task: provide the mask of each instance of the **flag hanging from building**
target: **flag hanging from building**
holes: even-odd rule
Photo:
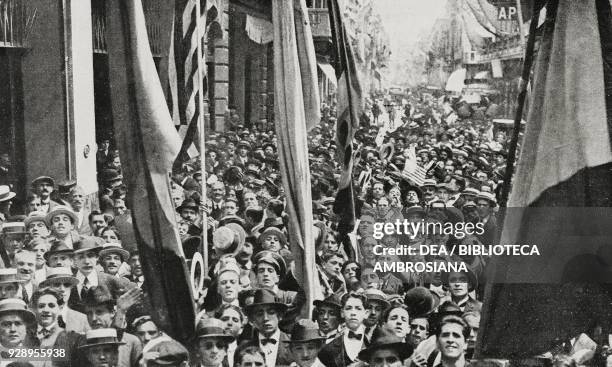
[[[216,0],[175,0],[173,35],[168,61],[169,79],[172,102],[172,115],[174,123],[183,139],[181,150],[179,156],[182,161],[193,155],[193,144],[198,151],[200,149],[198,127],[201,113],[207,113],[200,110],[199,98],[201,93],[203,99],[208,91],[206,64],[204,58],[205,50],[204,45],[210,25],[217,19],[218,15]],[[197,20],[197,2],[200,2],[200,18]],[[198,45],[201,49],[202,60],[198,63]],[[198,23],[201,28],[197,28]]]
[[[180,147],[180,141],[167,106],[149,46],[141,0],[109,0],[107,4],[108,23],[107,36],[111,93],[115,135],[125,173],[124,180],[127,186],[128,197],[148,296],[152,305],[152,317],[164,332],[182,342],[188,342],[194,333],[194,305],[189,274],[177,230],[174,206],[171,198],[169,174]]]
[[[355,61],[350,42],[345,29],[339,5],[337,0],[328,0],[328,4],[334,54],[335,58],[334,67],[338,79],[337,102],[337,112],[338,110],[336,137],[338,149],[338,156],[342,169],[338,191],[334,205],[334,211],[339,217],[338,231],[341,237],[354,229],[355,221],[355,208],[352,182],[353,164],[353,143],[354,133],[359,125],[359,117],[363,107],[362,90],[360,85]]]
[[[478,335],[475,358],[527,358],[549,351],[554,351],[582,333],[591,334],[597,325],[603,326],[605,336],[612,314],[610,303],[612,276],[612,252],[609,247],[612,242],[612,191],[611,180],[612,160],[610,118],[605,107],[612,105],[612,95],[606,95],[605,90],[612,80],[609,62],[603,60],[612,52],[612,26],[609,1],[578,2],[571,0],[561,0],[547,3],[547,19],[538,51],[529,115],[503,226],[500,244],[537,246],[539,255],[523,256],[494,256],[488,269],[481,326]]]
[[[313,233],[314,220],[312,212],[311,181],[309,165],[307,135],[308,129],[320,121],[320,110],[317,89],[316,59],[305,0],[272,0],[272,21],[274,29],[273,47],[274,51],[275,115],[275,125],[278,142],[279,159],[286,199],[286,209],[289,220],[288,226],[296,268],[295,274],[306,295],[306,315],[311,315],[313,302],[316,298],[317,288],[314,238]]]

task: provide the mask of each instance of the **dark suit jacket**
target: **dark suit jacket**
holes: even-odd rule
[[[345,367],[355,362],[350,359],[345,350],[344,343],[343,344],[344,333],[339,333],[337,337],[335,338],[329,343],[325,345],[318,355],[319,360],[327,367]],[[362,348],[365,348],[365,339]]]
[[[275,367],[279,367],[288,366],[293,362],[293,359],[290,352],[288,343],[284,343],[290,340],[289,336],[281,331],[280,334],[280,339],[278,343],[278,349]],[[259,333],[255,330],[252,342],[259,346]],[[271,365],[266,367],[272,367]]]
[[[105,286],[110,292],[114,299],[116,299],[123,294],[127,290],[137,286],[125,278],[113,276],[102,272],[97,271],[98,279],[98,286]],[[68,304],[70,308],[76,311],[84,313],[84,307],[80,295],[76,286],[72,288]]]

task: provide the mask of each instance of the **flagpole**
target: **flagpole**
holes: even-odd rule
[[[195,0],[195,8],[196,14],[195,19],[197,39],[198,41],[196,49],[197,57],[198,97],[197,101],[199,110],[198,117],[200,152],[200,168],[202,180],[201,187],[201,203],[205,204],[207,203],[205,157],[205,133],[204,114],[203,81],[203,76],[202,71],[204,66],[202,52],[202,39],[201,16],[201,7],[200,0]],[[202,253],[204,265],[202,276],[204,276],[208,270],[208,248],[207,244],[208,220],[205,209],[202,213],[202,239],[200,251]]]
[[[522,12],[522,6],[521,1],[523,0],[516,0],[517,6],[517,17],[519,24],[520,41],[523,46],[523,50],[525,50],[527,46],[528,39],[525,37],[524,26],[524,22]]]

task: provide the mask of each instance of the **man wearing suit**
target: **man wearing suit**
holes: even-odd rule
[[[89,226],[89,215],[90,211],[85,207],[85,192],[82,187],[76,185],[70,189],[69,197],[71,206],[75,213],[77,218],[77,222],[74,227],[80,235],[85,235],[89,234],[92,232]]]
[[[40,283],[40,288],[44,288],[49,287],[61,293],[64,301],[64,305],[58,317],[58,324],[64,324],[63,328],[67,331],[73,331],[84,335],[90,328],[86,315],[72,309],[67,305],[71,294],[71,290],[78,284],[78,280],[72,273],[71,268],[61,267],[55,267],[53,268],[48,268],[46,278],[43,282]]]
[[[45,213],[47,213],[55,207],[61,204],[51,199],[51,195],[55,188],[55,183],[54,179],[48,176],[41,176],[34,179],[31,184],[32,191],[39,195],[41,199],[41,206],[38,211]]]
[[[334,339],[330,343],[326,344],[320,352],[318,358],[326,367],[345,367],[357,361],[358,356],[360,351],[366,347],[365,328],[363,321],[368,317],[369,313],[366,307],[367,303],[366,296],[352,292],[345,294],[342,298],[342,309],[341,314],[345,321],[346,326],[343,332]]]
[[[475,273],[468,268],[468,272],[445,272],[441,274],[441,278],[443,286],[449,289],[450,295],[440,299],[440,304],[450,301],[457,305],[462,312],[476,311],[480,313],[483,303],[475,299],[469,294],[476,289],[478,283]]]
[[[266,361],[266,367],[272,367],[289,366],[292,361],[291,353],[286,342],[290,340],[287,334],[283,333],[278,327],[279,321],[282,316],[287,309],[287,305],[277,302],[274,293],[267,289],[257,289],[254,295],[254,299],[252,304],[245,306],[245,312],[255,328],[252,342],[260,348],[264,352]]]
[[[20,289],[18,293],[25,302],[29,303],[31,295],[37,290],[37,285],[34,280],[34,275],[36,268],[36,253],[28,250],[18,250],[15,254],[13,261],[13,267],[17,269],[17,278],[21,280]]]
[[[110,275],[96,270],[96,266],[100,249],[93,237],[86,236],[82,236],[78,242],[76,242],[74,249],[74,265],[77,267],[76,278],[79,282],[76,286],[72,288],[68,304],[73,309],[80,312],[84,312],[83,301],[89,289],[95,286],[103,286],[109,290],[115,300],[127,290],[136,286],[126,279]]]

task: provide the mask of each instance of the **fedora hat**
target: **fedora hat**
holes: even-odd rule
[[[181,205],[176,208],[176,210],[179,214],[183,209],[192,209],[196,211],[197,213],[199,210],[199,206],[195,201],[194,199],[190,198],[186,198],[181,204]]]
[[[228,344],[234,341],[235,339],[233,336],[229,335],[224,332],[224,325],[219,319],[213,318],[206,318],[200,320],[196,326],[196,333],[195,331],[196,338],[219,338],[223,340]]]
[[[49,250],[43,256],[47,261],[51,255],[59,253],[64,253],[73,256],[75,251],[71,248],[67,246],[65,242],[60,240],[55,240],[52,244]]]
[[[59,283],[72,283],[72,286],[76,286],[79,282],[77,278],[73,275],[71,269],[66,267],[56,267],[52,268],[47,268],[46,279],[39,284],[39,287],[49,287],[53,285]]]
[[[255,255],[252,261],[254,265],[254,269],[256,269],[259,263],[266,263],[273,266],[278,272],[279,277],[283,277],[287,271],[286,264],[283,258],[278,253],[266,250],[260,252]]]
[[[74,243],[74,254],[85,253],[83,252],[94,251],[99,252],[102,248],[99,244],[97,238],[90,236],[81,236],[79,240]]]
[[[283,342],[292,344],[294,343],[315,342],[319,342],[322,344],[325,342],[326,338],[321,336],[319,332],[319,328],[317,324],[311,320],[305,319],[301,319],[296,323],[292,329],[291,334],[290,340],[286,340]]]
[[[38,184],[43,183],[47,183],[52,186],[55,187],[55,182],[53,178],[49,176],[40,176],[36,178],[31,182],[31,185],[34,189]]]
[[[435,311],[439,305],[440,299],[438,295],[424,287],[415,287],[406,292],[404,298],[404,302],[408,309],[409,314],[411,318],[425,317]]]
[[[244,309],[246,314],[250,315],[255,308],[261,306],[271,306],[282,312],[286,311],[288,307],[286,304],[277,301],[275,295],[271,290],[265,289],[257,289],[254,293],[253,303],[245,306]]]
[[[107,183],[114,181],[121,180],[123,179],[123,177],[117,170],[113,169],[103,169],[99,174],[100,181]]]
[[[58,205],[51,209],[46,216],[46,221],[48,226],[50,226],[52,222],[53,217],[60,214],[64,214],[70,217],[71,220],[73,224],[74,224],[78,223],[78,218],[73,210],[66,206],[62,205]]]
[[[48,226],[46,219],[46,214],[41,212],[40,212],[35,211],[28,214],[24,221],[25,228],[27,228],[31,223],[39,221],[42,222],[47,226]]]
[[[36,320],[35,314],[32,311],[28,310],[26,303],[23,300],[15,298],[9,298],[0,301],[0,316],[7,314],[19,314],[23,319],[27,323],[34,323]]]
[[[108,254],[114,253],[118,254],[121,258],[122,262],[126,262],[129,258],[129,252],[121,247],[121,245],[117,243],[105,243],[102,247],[99,253],[99,257],[102,258]]]
[[[238,228],[243,228],[231,222],[230,224],[217,228],[213,233],[213,248],[218,255],[229,254],[237,255],[241,251],[246,237],[246,232],[243,237],[241,235],[244,230],[244,228],[241,233]]]
[[[10,190],[9,186],[4,185],[0,185],[0,202],[2,202],[7,201],[13,199],[16,195],[16,193],[15,193]]]
[[[17,278],[17,270],[14,268],[3,268],[1,269],[0,270],[0,284],[19,283],[23,283],[24,281]]]
[[[410,357],[413,351],[413,347],[406,343],[401,339],[395,335],[393,331],[386,327],[376,328],[372,336],[372,341],[368,347],[359,352],[358,357],[361,360],[368,363],[374,352],[383,349],[393,349],[397,354],[399,358],[403,361],[409,357]]]
[[[466,273],[468,277],[468,289],[470,292],[474,290],[477,286],[478,285],[478,281],[475,273],[467,266],[466,265],[467,271],[468,272],[463,272],[461,273]],[[449,286],[449,277],[452,272],[442,272],[440,277],[441,279],[442,284],[447,287]]]
[[[313,305],[316,307],[325,306],[329,306],[334,307],[338,309],[342,309],[342,305],[340,296],[335,293],[333,293],[327,297],[323,300],[317,300],[313,301]]]
[[[368,303],[371,302],[378,302],[384,305],[386,309],[387,308],[391,306],[387,299],[387,295],[383,292],[377,289],[369,288],[362,293],[366,296],[366,298]]]
[[[79,345],[79,349],[85,349],[98,346],[109,345],[124,345],[125,343],[118,340],[117,335],[117,330],[113,328],[104,328],[102,329],[95,329],[87,331],[86,336],[86,343],[80,346]]]

